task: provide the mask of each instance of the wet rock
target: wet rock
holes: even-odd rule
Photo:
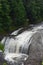
[[[32,38],[30,44],[31,42],[30,48],[28,50],[28,54],[29,56],[25,63],[25,65],[41,65],[41,63],[43,60],[43,45],[40,33],[37,33],[36,35],[36,32]]]
[[[4,60],[3,57],[3,53],[0,49],[0,65],[3,65]]]
[[[4,65],[3,64],[7,62],[4,60],[4,55],[2,51],[0,49],[0,65]]]

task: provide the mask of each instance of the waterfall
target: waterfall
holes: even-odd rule
[[[3,52],[8,53],[6,52],[11,53],[23,53],[27,54],[27,51],[30,44],[30,40],[32,36],[34,36],[35,33],[39,33],[37,32],[41,30],[39,29],[43,29],[43,27],[39,26],[40,27],[34,27],[32,30],[28,31],[30,30],[26,30],[20,34],[16,36],[14,37],[16,38],[9,38],[9,36],[5,42],[5,51]],[[16,35],[17,34],[20,29],[16,31]],[[15,35],[15,32],[11,33]],[[24,48],[25,48],[25,49],[24,50]]]
[[[42,34],[43,36],[43,26],[38,26],[36,27],[36,26],[32,28],[34,29],[30,30],[29,29],[27,30],[26,30],[19,34],[17,33],[23,28],[19,28],[21,29],[15,31],[12,33],[10,34],[12,35],[16,35],[15,38],[6,37],[8,38],[6,39],[5,36],[2,40],[1,43],[5,43],[5,49],[4,54],[5,52],[5,58],[7,61],[14,61],[15,59],[15,58],[21,59],[21,57],[24,59],[26,58],[26,60],[28,56],[29,46],[34,42],[32,41],[36,42],[37,42],[39,36],[39,38],[42,38],[43,38]],[[40,42],[43,43],[43,40]],[[15,60],[18,61],[17,59]],[[5,38],[6,40],[5,42]],[[17,36],[17,34],[18,34],[18,35]],[[40,37],[40,36],[41,36],[42,37]],[[36,41],[35,40],[36,38]],[[24,57],[25,58],[23,58],[23,57]],[[13,58],[14,58],[14,59],[13,60]],[[9,59],[10,60],[8,60],[8,59]]]
[[[15,37],[15,40],[14,38],[10,38],[8,37],[5,43],[5,51],[3,52],[8,53],[6,52],[11,53],[22,53],[23,51],[24,46],[25,44],[29,46],[29,44],[30,46],[29,41],[32,36],[36,31],[35,32],[29,31],[24,31],[24,32]],[[24,52],[28,53],[27,52],[26,49]],[[26,45],[26,47],[27,47],[27,46]]]

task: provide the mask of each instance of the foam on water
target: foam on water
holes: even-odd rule
[[[10,62],[14,62],[21,61],[19,62],[24,61],[28,58],[28,55],[24,54],[19,54],[21,53],[15,54],[17,53],[13,54],[15,53],[9,53],[5,55],[5,60],[9,61]]]

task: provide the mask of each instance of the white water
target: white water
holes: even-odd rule
[[[22,53],[24,47],[24,45],[27,50],[28,48],[27,47],[29,47],[30,43],[28,42],[30,42],[30,38],[36,33],[39,31],[41,30],[39,29],[43,29],[43,27],[41,26],[37,26],[39,27],[34,27],[33,29],[29,31],[27,30],[16,36],[14,40],[14,38],[10,38],[8,37],[5,43],[5,51],[3,52],[8,53]],[[20,29],[16,31],[16,34],[17,34]],[[26,49],[25,51],[23,51],[27,53]],[[15,35],[15,33],[13,31],[14,35]],[[25,46],[26,44],[27,46]]]
[[[5,57],[5,61],[6,60],[10,62],[12,61],[13,62],[19,62],[17,61],[21,62],[19,61],[25,61],[28,57],[28,55],[24,54],[19,54],[21,53],[18,54],[14,53],[16,54],[12,53],[8,53]]]
[[[15,61],[15,58],[21,59],[22,56],[23,60],[26,58],[27,60],[28,54],[27,56],[28,49],[32,41],[32,38],[35,34],[37,36],[38,35],[39,37],[40,33],[43,33],[39,30],[42,30],[43,32],[43,26],[38,26],[36,27],[35,27],[31,30],[30,31],[28,30],[25,31],[20,34],[18,36],[17,34],[22,28],[12,33],[11,35],[16,35],[15,38],[16,39],[12,38],[10,38],[8,37],[5,42],[5,37],[1,42],[2,43],[6,42],[5,43],[5,52],[4,50],[5,55],[5,59],[10,62],[10,61],[14,62],[19,60],[16,59]],[[41,37],[42,39],[42,34]],[[23,57],[24,55],[24,59]],[[38,34],[37,35],[37,33],[38,33]],[[37,37],[36,36],[36,38],[37,38]],[[43,43],[43,40],[42,41]],[[36,42],[37,42],[37,41],[36,40]],[[13,60],[13,58],[14,58],[14,59]]]
[[[35,32],[32,32],[32,31],[25,31],[17,36],[15,37],[15,39],[14,38],[10,38],[8,37],[5,43],[5,51],[4,51],[5,53],[21,53],[23,51],[22,48],[24,47],[25,44],[28,44],[28,47],[30,44],[28,43],[33,34],[36,33],[36,31]],[[21,51],[20,51],[20,48],[21,48]],[[22,47],[22,48],[21,47]],[[25,51],[26,52],[26,51]]]

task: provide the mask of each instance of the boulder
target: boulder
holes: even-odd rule
[[[28,54],[29,56],[25,63],[25,65],[41,65],[41,64],[43,60],[43,44],[42,39],[43,37],[41,35],[43,34],[40,32],[36,32],[38,33],[35,33],[32,37],[30,41],[30,45],[28,49]]]

